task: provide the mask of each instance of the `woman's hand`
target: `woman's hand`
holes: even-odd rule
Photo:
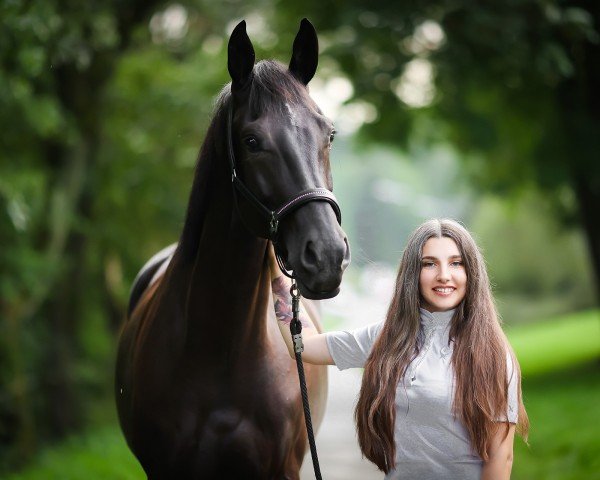
[[[295,359],[294,347],[289,326],[292,319],[292,307],[290,289],[291,283],[290,279],[283,275],[277,262],[272,244],[269,241],[268,258],[275,315],[277,323],[291,358]],[[300,302],[299,319],[303,327],[302,331],[304,347],[303,358],[307,363],[326,365],[330,365],[334,363],[327,346],[325,334],[320,334],[313,321],[306,309],[303,300]]]

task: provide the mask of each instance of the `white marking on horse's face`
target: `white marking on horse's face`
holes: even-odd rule
[[[290,105],[286,102],[285,105],[289,113],[290,117],[291,124],[294,126],[298,126],[298,120],[296,112],[294,111]]]

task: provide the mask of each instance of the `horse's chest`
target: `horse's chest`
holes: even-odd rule
[[[292,420],[285,412],[292,413],[290,409],[279,410],[272,408],[271,402],[267,400],[261,405],[256,401],[261,396],[256,396],[246,404],[239,401],[208,404],[205,400],[198,404],[181,406],[176,428],[171,431],[172,439],[165,442],[178,450],[170,457],[182,459],[177,463],[189,465],[186,470],[196,472],[200,478],[210,478],[217,474],[222,478],[253,478],[247,476],[249,472],[255,472],[257,478],[267,478],[267,472],[282,465],[285,461],[286,453],[292,445],[295,435],[290,435]],[[248,398],[252,397],[248,391]]]
[[[256,471],[256,478],[275,478],[266,472],[279,471],[288,460],[291,451],[295,451],[295,446],[302,428],[299,391],[293,363],[287,355],[262,358],[256,355],[240,356],[233,362],[224,357],[218,361],[214,357],[210,359],[186,358],[173,369],[169,381],[156,386],[149,395],[138,396],[137,419],[139,448],[144,451],[151,445],[148,462],[158,461],[168,469],[181,468],[180,478],[188,478],[188,473],[193,472],[192,478],[254,478],[247,473]]]

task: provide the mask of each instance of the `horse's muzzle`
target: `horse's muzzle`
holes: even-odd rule
[[[338,295],[340,291],[340,287],[338,287],[333,290],[329,291],[317,292],[313,291],[309,288],[300,280],[296,279],[298,286],[299,291],[302,296],[307,299],[314,300],[323,300],[327,299],[332,298]]]

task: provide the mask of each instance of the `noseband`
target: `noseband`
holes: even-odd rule
[[[309,189],[301,192],[287,201],[280,207],[274,210],[269,209],[256,197],[237,175],[233,143],[233,99],[231,99],[228,109],[227,128],[228,154],[230,166],[235,206],[242,221],[248,230],[257,236],[270,240],[276,245],[279,229],[279,224],[281,220],[302,206],[313,201],[326,201],[332,206],[339,224],[341,225],[341,211],[336,199],[332,192],[325,188],[319,188]],[[260,218],[266,228],[261,228],[259,232],[268,232],[267,234],[258,232],[247,223],[242,215],[238,205],[240,195],[251,205]]]

